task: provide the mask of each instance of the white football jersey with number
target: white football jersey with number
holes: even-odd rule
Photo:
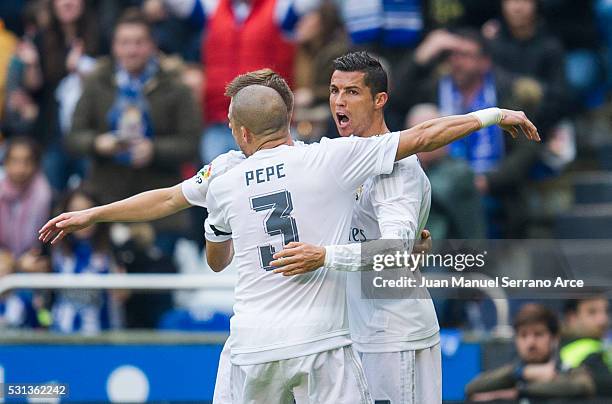
[[[323,269],[299,276],[287,277],[271,272],[270,262],[273,254],[292,240],[318,245],[340,244],[349,237],[356,188],[370,177],[391,172],[399,141],[399,133],[365,139],[354,137],[330,140],[324,138],[320,143],[299,147],[283,145],[272,149],[261,150],[210,183],[207,198],[209,217],[207,221],[206,238],[214,243],[232,238],[234,250],[234,263],[238,271],[238,279],[235,289],[234,315],[231,320],[231,361],[236,365],[248,365],[285,359],[321,352],[350,344],[346,303],[346,273]]]
[[[379,239],[404,239],[410,241],[411,249],[415,239],[419,238],[428,218],[431,200],[431,188],[429,180],[421,167],[417,157],[414,155],[395,163],[391,174],[369,178],[357,191],[350,238],[350,242],[362,242]],[[435,345],[439,340],[439,328],[433,303],[426,290],[406,290],[403,299],[363,299],[361,292],[361,272],[350,272],[348,276],[347,290],[351,336],[357,350],[361,352],[392,352],[422,349]]]

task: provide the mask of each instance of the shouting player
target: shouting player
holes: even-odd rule
[[[360,273],[349,273],[347,293],[351,338],[361,357],[369,388],[374,400],[393,403],[409,402],[434,404],[442,402],[441,376],[441,356],[439,342],[439,328],[433,303],[426,291],[414,289],[400,299],[362,299]],[[352,223],[350,241],[355,243],[378,239],[400,239],[410,249],[424,227],[428,217],[431,198],[430,184],[415,155],[395,163],[391,174],[370,178],[359,188]],[[335,60],[330,87],[330,105],[340,136],[354,135],[365,138],[389,132],[383,116],[383,109],[387,101],[387,75],[380,63],[365,52],[347,54]],[[290,243],[286,249],[276,254],[272,265],[285,265],[276,271],[290,276],[322,268],[354,272],[371,269],[361,258],[360,244],[317,246],[300,243]]]

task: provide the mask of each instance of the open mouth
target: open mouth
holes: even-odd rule
[[[336,113],[336,116],[338,124],[341,128],[346,128],[348,125],[350,121],[350,119],[346,114],[342,113]]]

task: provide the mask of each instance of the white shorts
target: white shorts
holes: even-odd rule
[[[439,343],[429,348],[415,351],[407,351],[384,353],[359,353],[361,358],[369,389],[375,404],[442,404],[441,355]]]
[[[230,356],[231,352],[228,338],[224,345],[220,355],[216,380],[215,384],[212,404],[232,404],[231,393],[231,382],[230,378],[231,374],[231,366]]]
[[[306,356],[261,364],[240,366],[232,364],[230,379],[232,404],[306,404],[371,404],[372,400],[368,392],[362,367],[357,354],[351,346],[345,346],[340,348]]]

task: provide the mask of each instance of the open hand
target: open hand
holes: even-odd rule
[[[517,138],[519,135],[519,131],[522,131],[525,136],[530,140],[540,142],[541,140],[536,127],[527,117],[524,112],[504,109],[501,109],[502,113],[502,119],[499,125],[503,130],[510,133],[513,138]]]
[[[57,243],[67,235],[95,224],[95,221],[93,213],[91,209],[85,209],[87,210],[63,213],[48,221],[39,231],[39,240],[45,243],[50,241],[52,245]]]

